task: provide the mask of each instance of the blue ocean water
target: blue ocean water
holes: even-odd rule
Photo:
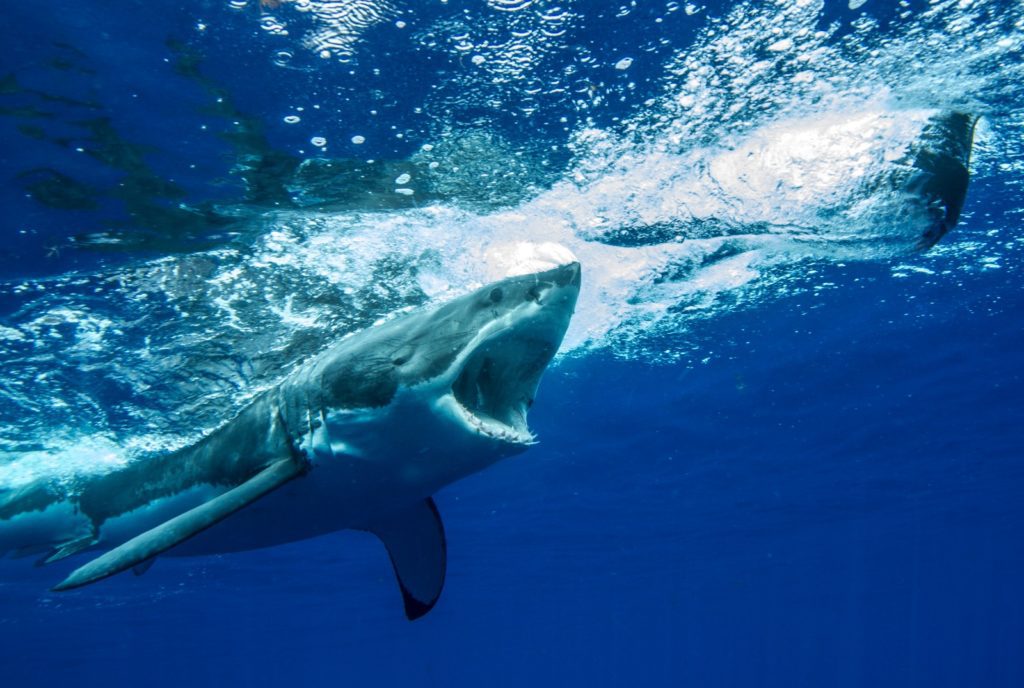
[[[193,3],[58,3],[5,7],[0,120],[4,246],[0,266],[0,491],[40,481],[74,492],[78,480],[193,441],[331,340],[406,309],[442,301],[502,274],[527,244],[560,243],[580,257],[586,286],[562,354],[546,374],[529,420],[540,444],[436,495],[448,536],[448,577],[439,606],[414,624],[405,620],[385,550],[368,534],[346,532],[266,550],[204,558],[162,558],[143,576],[122,575],[70,594],[49,592],[83,557],[37,568],[33,557],[0,559],[0,657],[5,685],[275,685],[491,685],[1024,686],[1022,394],[1021,175],[1024,165],[1020,92],[1024,10],[1011,1],[685,3],[306,1]],[[926,253],[915,250],[916,210],[868,183],[916,136],[933,112],[979,115],[961,223]]]

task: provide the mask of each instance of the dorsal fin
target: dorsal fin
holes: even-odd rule
[[[434,607],[442,591],[446,570],[446,539],[440,515],[432,498],[429,498],[375,522],[365,529],[378,537],[387,549],[402,593],[406,616],[410,621],[422,617]]]
[[[128,541],[77,569],[52,590],[61,591],[83,586],[110,576],[142,563],[207,529],[271,491],[305,472],[305,466],[291,457],[274,462],[244,483],[191,510],[177,516]]]

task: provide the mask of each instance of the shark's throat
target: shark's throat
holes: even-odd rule
[[[468,357],[451,387],[451,396],[461,420],[477,432],[498,440],[519,444],[533,444],[534,438],[527,425],[527,414],[532,404],[541,375],[555,352],[558,342],[531,334],[506,331],[475,349]]]

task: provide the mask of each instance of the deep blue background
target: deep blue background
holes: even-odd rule
[[[0,589],[2,653],[11,685],[52,685],[59,682],[178,684],[521,685],[527,682],[598,685],[1017,686],[1024,680],[1024,595],[1019,584],[1024,568],[1020,408],[1023,299],[1009,272],[972,273],[956,280],[894,279],[885,265],[834,269],[847,286],[811,299],[793,298],[709,322],[689,334],[715,353],[707,365],[659,366],[594,357],[564,362],[547,376],[532,418],[543,443],[528,453],[445,490],[436,498],[448,528],[450,560],[446,592],[437,609],[415,625],[404,621],[384,551],[371,537],[347,533],[269,551],[200,560],[163,559],[143,578],[123,576],[73,595],[43,595],[38,572],[24,569]],[[65,572],[48,569],[47,581]]]
[[[449,576],[444,596],[435,611],[414,625],[404,621],[386,554],[370,536],[346,533],[263,552],[194,560],[162,559],[142,579],[124,575],[78,593],[56,596],[44,591],[75,563],[39,569],[5,565],[0,583],[0,680],[4,686],[97,685],[426,685],[969,686],[1024,686],[1024,509],[1022,321],[1019,256],[1010,255],[1001,269],[983,270],[965,257],[944,258],[951,274],[895,276],[887,263],[821,268],[804,286],[832,281],[837,288],[774,300],[698,323],[678,338],[696,353],[675,366],[594,354],[564,361],[548,373],[530,420],[542,444],[437,495],[449,536]],[[197,10],[135,2],[117,10],[81,3],[47,14],[26,3],[6,8],[4,67],[35,87],[100,101],[126,138],[154,146],[151,163],[187,187],[190,199],[237,195],[238,185],[207,186],[204,181],[227,172],[230,149],[200,128],[203,93],[167,68],[166,37],[191,38]],[[34,164],[74,166],[74,149],[31,143],[4,117],[1,126],[3,275],[49,274],[142,256],[46,250],[96,221],[97,213],[52,213],[24,198],[14,175]],[[203,48],[233,81],[240,107],[275,124],[313,79],[267,83],[256,61],[266,58],[252,27],[253,47],[214,41]],[[977,180],[969,198],[970,217],[945,243],[988,241],[973,218],[1001,213],[999,180]],[[36,67],[52,57],[52,41],[71,41],[89,55],[80,61],[98,74],[84,85],[73,72]],[[277,146],[299,148],[287,129],[268,127]],[[392,120],[419,126],[397,105]],[[330,101],[341,110],[355,86]],[[243,31],[225,19],[210,30]],[[83,175],[103,172],[86,161]],[[603,36],[626,45],[631,36]]]

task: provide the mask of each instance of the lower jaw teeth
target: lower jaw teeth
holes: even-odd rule
[[[484,421],[468,410],[462,407],[463,414],[467,421],[480,433],[490,437],[510,442],[524,444],[533,442],[533,436],[522,432],[511,430],[495,424]]]

